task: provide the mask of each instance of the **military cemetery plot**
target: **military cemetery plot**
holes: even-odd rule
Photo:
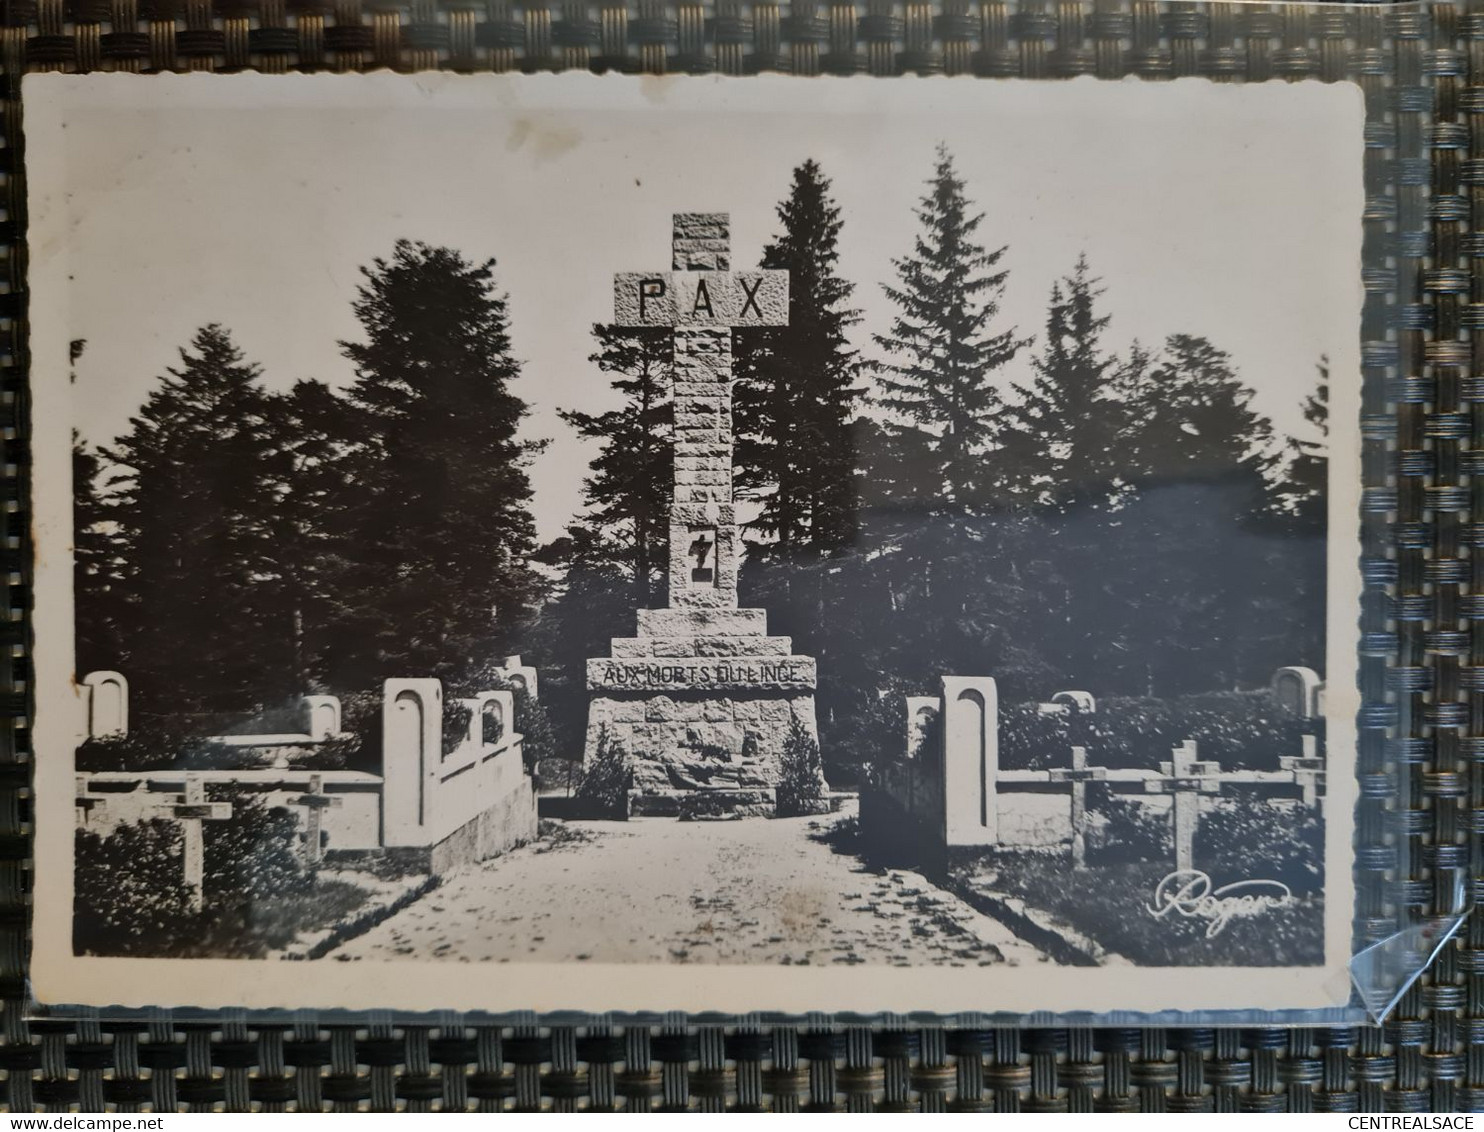
[[[789,79],[647,89],[618,76],[404,81],[388,74],[348,88],[333,76],[181,82],[171,103],[156,85],[54,75],[29,115],[37,373],[38,992],[49,1002],[156,1004],[502,1010],[1179,1009],[1326,1006],[1348,954],[1354,729],[1351,511],[1356,462],[1360,109],[1316,84],[1263,90],[1190,85],[1187,117],[1163,117],[1151,85],[837,84],[806,106]],[[1232,203],[1229,228],[1190,204],[1215,194]]]

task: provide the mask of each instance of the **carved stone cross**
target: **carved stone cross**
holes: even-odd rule
[[[625,272],[614,275],[614,323],[625,327],[671,327],[674,341],[674,493],[670,518],[669,606],[737,607],[738,535],[732,497],[732,329],[787,325],[789,307],[788,272],[779,270],[730,271],[729,215],[725,213],[676,213],[673,220],[671,272]],[[714,546],[709,564],[700,558],[702,545]]]
[[[1199,797],[1203,794],[1219,794],[1221,787],[1219,764],[1212,761],[1204,762],[1197,760],[1197,743],[1188,740],[1180,746],[1173,748],[1171,761],[1161,763],[1162,778],[1145,780],[1145,790],[1149,793],[1169,794],[1173,796],[1174,835],[1176,868],[1182,871],[1193,868],[1193,841],[1199,817]]]

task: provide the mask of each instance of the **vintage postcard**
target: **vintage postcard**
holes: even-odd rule
[[[558,76],[30,76],[25,80],[35,443],[36,996],[42,1003],[491,1010],[1073,1011],[1324,1007],[1344,1002],[1351,918],[1363,101],[1351,86],[606,77]]]

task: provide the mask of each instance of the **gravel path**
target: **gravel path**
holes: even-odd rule
[[[1047,962],[1045,955],[1015,938],[1006,928],[909,871],[871,872],[855,856],[832,849],[823,836],[847,815],[829,817],[696,823],[656,818],[620,823],[570,822],[562,838],[544,840],[451,875],[436,889],[360,937],[347,941],[327,957],[344,959],[416,957],[465,961],[558,961],[804,964],[986,965]]]

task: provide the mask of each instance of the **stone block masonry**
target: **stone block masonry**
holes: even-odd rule
[[[638,611],[636,636],[613,639],[609,657],[589,659],[586,680],[592,694],[583,760],[594,759],[603,741],[621,745],[636,766],[632,812],[689,816],[755,816],[772,812],[784,743],[795,722],[817,740],[814,698],[817,676],[814,658],[793,654],[790,638],[768,636],[765,611],[737,609],[737,585],[741,546],[732,494],[733,328],[785,325],[788,320],[788,275],[780,271],[731,272],[727,214],[683,213],[673,216],[672,272],[628,272],[615,275],[615,322],[621,325],[672,327],[674,351],[674,493],[671,506],[668,608]]]

